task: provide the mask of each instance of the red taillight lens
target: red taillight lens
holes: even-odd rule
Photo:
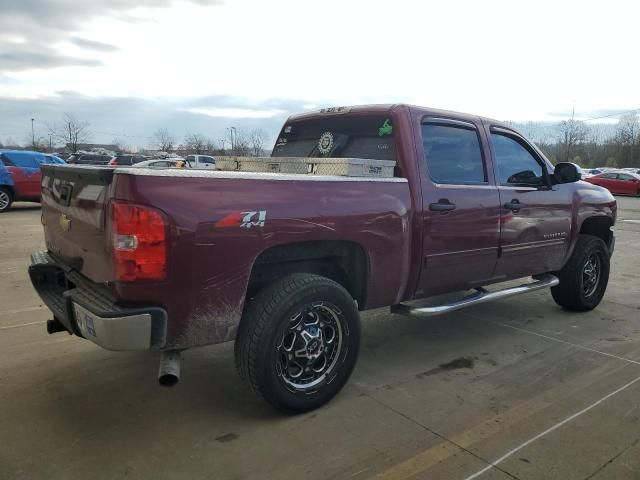
[[[117,161],[118,160],[112,159],[114,160],[110,160],[109,163],[110,166],[115,166],[119,165]]]
[[[161,213],[152,208],[117,202],[112,202],[112,225],[116,280],[126,282],[141,280],[163,280],[166,276],[166,224]]]

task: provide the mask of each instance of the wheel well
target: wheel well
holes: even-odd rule
[[[331,279],[342,285],[358,303],[359,308],[363,308],[366,300],[366,281],[369,269],[367,256],[363,248],[357,243],[346,241],[309,241],[275,246],[262,252],[256,260],[252,269],[246,296],[251,297],[265,286],[287,275],[294,273],[311,273],[321,275]]]
[[[590,217],[583,221],[579,234],[587,234],[596,236],[602,239],[609,248],[610,246],[612,235],[610,228],[612,225],[612,220],[608,217],[600,216],[602,217]]]
[[[15,192],[13,186],[9,185],[5,185],[3,183],[0,187],[1,188],[8,190],[10,192],[12,199],[15,199]]]

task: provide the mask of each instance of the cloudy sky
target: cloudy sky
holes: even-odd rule
[[[108,142],[115,138],[137,145],[147,144],[154,131],[165,126],[179,138],[188,133],[202,133],[214,139],[224,136],[226,127],[265,128],[271,139],[288,114],[326,106],[365,103],[405,102],[476,113],[500,119],[523,120],[557,120],[566,118],[574,107],[579,117],[587,118],[640,107],[640,63],[638,59],[640,2],[628,0],[535,1],[320,0],[0,0],[0,142],[10,137],[22,143],[30,133],[32,117],[40,134],[66,111],[90,122],[95,141]]]

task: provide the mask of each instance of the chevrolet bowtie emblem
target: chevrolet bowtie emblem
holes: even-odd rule
[[[60,217],[59,222],[60,226],[63,231],[67,232],[70,230],[71,226],[71,219],[65,214],[61,214]]]

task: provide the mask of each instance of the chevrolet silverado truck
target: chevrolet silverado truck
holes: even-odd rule
[[[348,158],[394,161],[391,177],[242,172],[213,170],[43,166],[42,215],[47,251],[33,253],[29,274],[36,290],[54,315],[47,324],[48,332],[69,332],[110,350],[154,350],[160,352],[159,380],[162,385],[174,385],[180,377],[180,352],[191,347],[234,341],[237,368],[253,390],[280,411],[299,412],[315,409],[335,396],[347,381],[359,357],[360,311],[389,306],[395,314],[429,316],[548,287],[555,302],[564,309],[583,312],[595,308],[606,293],[617,203],[606,189],[581,181],[577,166],[566,162],[553,166],[535,145],[505,123],[477,116],[406,105],[376,105],[338,108],[292,116],[284,123],[272,153],[273,160],[293,157]]]

